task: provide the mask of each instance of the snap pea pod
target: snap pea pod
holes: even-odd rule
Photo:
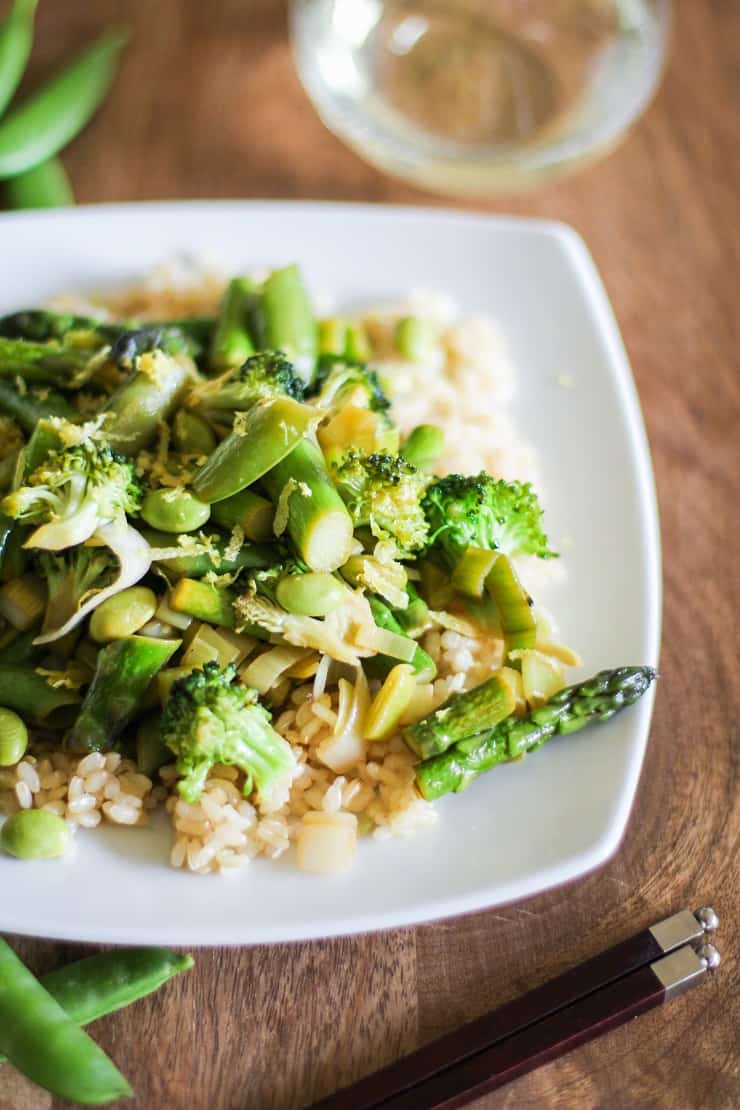
[[[240,367],[255,350],[250,334],[248,321],[251,307],[256,295],[256,285],[250,278],[236,277],[231,280],[225,292],[220,306],[218,318],[212,336],[210,352],[210,363],[216,370],[224,371]]]
[[[27,434],[31,434],[40,420],[51,416],[62,417],[67,420],[73,421],[79,419],[79,414],[59,393],[49,392],[43,399],[27,392],[22,394],[15,386],[6,380],[0,379],[0,412],[13,418],[22,430]]]
[[[179,550],[172,534],[152,529],[143,529],[142,534],[154,552],[154,562],[174,578],[200,578],[212,571],[218,574],[230,573],[241,568],[254,569],[266,569],[275,564],[277,556],[273,545],[250,543],[242,544],[235,556],[227,559],[224,554],[229,542],[226,536],[218,534],[207,535],[208,547],[214,554],[205,552],[189,553],[186,547],[182,547],[182,553],[168,554]],[[161,558],[156,555],[157,550],[168,552],[167,556]]]
[[[75,751],[95,751],[110,750],[116,739],[141,707],[147,688],[157,673],[168,661],[181,644],[180,640],[165,640],[141,636],[131,636],[115,640],[99,652],[95,674],[76,721],[65,740],[65,747]]]
[[[60,160],[56,158],[51,158],[9,180],[6,186],[6,197],[11,208],[18,209],[30,209],[63,207],[74,204],[74,197],[70,181]]]
[[[153,440],[161,422],[167,419],[183,394],[189,378],[188,360],[162,355],[155,374],[141,370],[135,373],[117,389],[106,404],[103,411],[112,414],[112,420],[106,427],[108,446],[127,455],[135,455]]]
[[[32,47],[34,18],[37,0],[15,0],[8,15],[0,28],[0,117],[10,102],[22,77]]]
[[[0,667],[0,704],[21,714],[24,718],[51,723],[51,718],[57,715],[59,711],[79,704],[80,698],[77,693],[68,689],[53,687],[28,664],[16,663],[2,663]]]
[[[76,1025],[83,1026],[115,1012],[153,993],[178,974],[192,968],[194,961],[191,955],[180,955],[164,948],[120,948],[107,952],[97,953],[56,969],[38,980]]]
[[[5,941],[0,938],[0,1050],[16,1068],[43,1088],[64,1099],[85,1104],[98,1104],[134,1094],[129,1085],[110,1059],[65,1011],[58,1001],[49,993],[21,961]]]
[[[9,178],[26,171],[57,154],[85,125],[106,94],[113,78],[119,53],[126,37],[117,31],[103,36],[35,94],[8,115],[0,125],[0,178]]]
[[[20,377],[28,383],[48,384],[64,387],[70,385],[76,374],[86,368],[91,356],[91,351],[74,347],[54,346],[21,339],[13,339],[2,337],[0,341],[0,378],[13,379]]]

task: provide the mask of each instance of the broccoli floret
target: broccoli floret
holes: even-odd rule
[[[133,461],[100,443],[95,434],[86,434],[83,428],[78,430],[80,440],[50,453],[44,462],[33,471],[25,484],[4,498],[1,507],[7,515],[24,523],[39,525],[26,542],[27,547],[38,547],[48,550],[59,550],[84,542],[104,523],[125,520],[125,515],[138,512],[143,491],[136,477]]]
[[[179,794],[189,803],[198,802],[210,770],[216,764],[235,765],[246,774],[244,794],[249,795],[255,788],[263,801],[289,786],[296,763],[291,747],[271,726],[269,712],[259,703],[256,691],[234,683],[236,669],[232,663],[222,669],[216,662],[209,662],[175,683],[162,715],[161,734],[164,742],[176,756],[176,769],[182,777],[178,785]]]
[[[103,547],[78,546],[58,554],[42,551],[35,557],[40,576],[47,582],[48,598],[41,630],[41,634],[45,636],[63,627],[75,616],[83,602],[89,599],[92,594],[111,584],[117,573],[119,564],[110,549]]]
[[[377,453],[367,454],[357,450],[350,450],[332,468],[332,476],[353,520],[355,527],[368,527],[378,540],[392,540],[401,556],[410,555],[423,549],[427,543],[429,527],[421,506],[422,499],[431,479],[419,471],[401,456]]]
[[[239,368],[196,387],[191,394],[190,402],[204,417],[218,422],[226,420],[235,412],[247,410],[262,398],[286,396],[301,402],[304,397],[304,383],[296,373],[293,364],[279,351],[266,350],[252,356]]]
[[[316,396],[312,398],[312,403],[322,410],[335,412],[349,404],[379,413],[385,413],[390,407],[390,402],[376,371],[359,362],[349,361],[341,357],[330,355],[323,355],[321,361],[316,386]]]
[[[545,558],[555,557],[542,527],[543,513],[536,494],[529,483],[509,482],[495,479],[482,471],[476,476],[451,475],[435,480],[426,492],[422,503],[430,531],[430,540],[451,565],[455,566],[469,546],[490,550],[499,550],[509,556],[530,554]]]

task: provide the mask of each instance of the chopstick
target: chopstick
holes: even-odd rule
[[[457,1107],[639,1014],[700,981],[720,960],[711,945],[699,956],[691,946],[719,925],[715,912],[706,906],[694,914],[685,909],[504,1005],[314,1105],[312,1110],[429,1110],[436,1107]]]

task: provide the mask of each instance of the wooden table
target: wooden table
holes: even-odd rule
[[[667,78],[653,107],[618,153],[575,179],[526,197],[478,206],[564,219],[582,231],[602,271],[632,358],[653,449],[661,508],[665,566],[665,606],[662,672],[650,745],[629,829],[618,855],[598,872],[568,887],[505,908],[419,928],[328,942],[199,952],[196,970],[148,1001],[98,1024],[95,1035],[125,1069],[145,1110],[287,1110],[300,1106],[492,1007],[680,907],[711,902],[720,914],[723,967],[702,989],[515,1083],[476,1106],[700,1110],[740,1107],[738,940],[740,909],[738,791],[738,529],[740,444],[740,7],[735,0],[678,0],[675,38]],[[35,78],[99,29],[119,20],[133,27],[134,38],[110,102],[65,159],[81,202],[174,197],[271,196],[438,203],[367,168],[323,129],[294,76],[287,43],[283,4],[270,0],[58,0],[41,6]],[[53,1104],[6,1067],[0,1070],[1,1110],[40,1110]],[[37,971],[79,955],[75,946],[18,940],[19,950]]]

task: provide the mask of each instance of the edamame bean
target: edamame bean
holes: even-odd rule
[[[300,615],[320,617],[326,616],[348,598],[348,588],[330,573],[322,572],[310,572],[304,574],[286,575],[277,582],[276,597],[280,605],[289,612]]]
[[[28,740],[28,734],[26,726],[20,716],[11,710],[0,707],[0,766],[13,766],[21,760],[26,751]]]
[[[181,489],[167,489],[163,488],[148,492],[142,504],[141,514],[144,520],[153,527],[169,533],[186,533],[202,527],[210,518],[210,506],[188,491]]]
[[[210,425],[200,416],[186,409],[179,409],[173,421],[173,439],[177,450],[185,454],[198,455],[210,455],[217,445],[217,440],[214,432]]]
[[[134,634],[152,619],[158,604],[157,597],[151,589],[137,586],[125,589],[107,599],[92,614],[89,628],[91,637],[99,643],[105,643]]]
[[[20,859],[41,859],[58,857],[64,854],[69,844],[70,834],[66,822],[60,817],[45,810],[35,809],[19,810],[7,818],[0,831],[0,842],[6,852]]]

